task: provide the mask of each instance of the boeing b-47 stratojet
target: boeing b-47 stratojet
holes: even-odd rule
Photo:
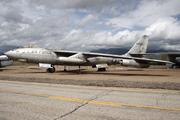
[[[172,62],[166,61],[161,60],[149,59],[144,58],[144,54],[146,53],[149,37],[147,35],[143,35],[128,52],[124,55],[100,54],[102,53],[81,52],[72,51],[58,50],[39,48],[38,46],[34,45],[27,45],[22,47],[24,48],[19,48],[12,50],[9,51],[5,53],[7,56],[13,60],[18,60],[24,62],[35,63],[39,63],[39,67],[43,67],[47,68],[47,71],[52,73],[56,71],[54,65],[65,65],[80,66],[90,66],[94,67],[97,66],[101,66],[97,69],[102,70],[106,70],[107,65],[121,64],[123,66],[129,66],[136,67],[145,68],[149,67],[151,62],[173,64]]]

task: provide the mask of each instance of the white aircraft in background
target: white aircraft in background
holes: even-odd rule
[[[13,64],[13,60],[11,60],[5,55],[1,55],[0,58],[0,67],[4,67],[9,66]]]
[[[14,50],[11,50],[5,53],[7,56],[13,60],[18,60],[24,62],[35,63],[39,63],[39,67],[43,67],[48,68],[47,71],[52,73],[56,71],[54,65],[63,65],[80,66],[90,66],[94,67],[97,66],[101,66],[97,69],[102,70],[106,70],[106,65],[109,65],[120,64],[123,66],[129,66],[136,67],[145,68],[149,67],[151,62],[160,63],[173,64],[172,62],[166,61],[161,60],[149,59],[144,58],[144,54],[146,53],[149,37],[147,35],[143,35],[128,52],[124,55],[100,54],[102,53],[81,52],[72,51],[58,50],[39,48],[38,46],[34,45],[27,45],[22,47],[24,48],[18,48]]]

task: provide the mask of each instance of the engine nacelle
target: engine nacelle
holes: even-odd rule
[[[1,55],[0,58],[1,61],[6,61],[11,60],[5,55]]]
[[[131,60],[123,59],[119,61],[122,66],[128,66],[140,68],[148,68],[150,65],[147,63],[148,64],[144,63],[139,63],[134,60]]]
[[[9,66],[13,64],[13,60],[9,60],[7,61],[0,61],[0,67],[4,67]]]

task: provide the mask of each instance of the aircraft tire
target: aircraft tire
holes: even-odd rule
[[[172,68],[175,69],[178,67],[175,65],[173,65]]]
[[[106,71],[106,68],[98,68],[98,71]]]
[[[50,73],[54,73],[55,71],[55,67],[51,68],[48,68],[46,72]]]
[[[47,73],[51,72],[49,70],[49,67],[46,71]]]

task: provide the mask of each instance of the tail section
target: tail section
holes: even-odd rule
[[[142,57],[142,55],[146,53],[148,43],[149,37],[150,36],[144,35],[141,37],[142,38],[138,40],[134,45],[125,55],[129,56],[138,57]]]

